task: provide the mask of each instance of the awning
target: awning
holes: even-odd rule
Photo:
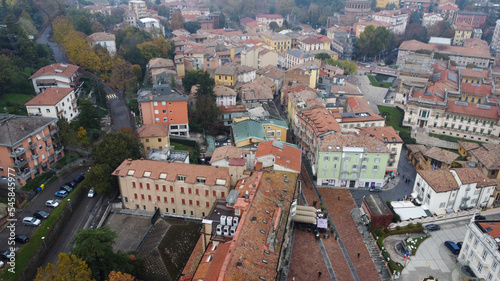
[[[305,216],[297,215],[293,217],[292,216],[292,221],[302,223],[304,223],[316,225],[317,223],[316,218]]]
[[[328,223],[327,219],[317,219],[317,226],[318,228],[322,228],[327,229],[328,227]]]

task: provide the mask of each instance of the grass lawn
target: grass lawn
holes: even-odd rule
[[[399,66],[395,65],[391,65],[387,67],[394,69],[398,69]]]
[[[79,158],[80,156],[76,153],[73,152],[66,154],[64,157],[55,164],[54,168],[58,169],[66,165]]]
[[[411,246],[411,255],[413,256],[415,255],[420,244],[430,236],[423,236],[419,238],[407,238],[406,237],[405,242],[407,246]]]
[[[12,106],[14,104],[23,105],[28,101],[34,97],[33,95],[17,94],[8,94],[3,96],[2,95],[2,99],[0,99],[0,107],[4,107],[7,106],[7,103],[12,104],[9,106]]]
[[[378,82],[374,76],[370,75],[368,75],[368,77],[372,86],[378,87],[389,88],[391,87],[393,83],[391,82]]]
[[[461,138],[450,136],[437,134],[431,133],[429,133],[429,136],[441,139],[443,140],[459,142],[457,141],[465,141],[480,144],[484,143],[483,142],[471,140],[465,140]]]
[[[380,105],[377,106],[382,116],[386,118],[386,126],[391,126],[396,130],[398,131],[407,130],[406,128],[402,128],[400,127],[401,121],[404,117],[403,112],[402,112],[398,109],[399,108]]]

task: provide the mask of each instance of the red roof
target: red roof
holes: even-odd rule
[[[491,91],[492,87],[491,85],[479,84],[473,84],[462,82],[461,84],[461,88],[463,93],[467,93],[479,95],[483,95],[487,96],[491,95]]]
[[[465,105],[461,105],[454,102],[449,102],[446,111],[456,113],[475,116],[494,119],[499,119],[499,115],[498,113],[499,107],[492,106],[482,105],[471,103],[464,103]]]
[[[54,75],[63,76],[69,78],[73,76],[78,70],[79,66],[72,65],[70,64],[57,63],[55,64],[49,65],[41,68],[30,77],[28,78],[30,79],[44,75]]]
[[[55,105],[75,89],[71,88],[51,87],[53,88],[48,88],[32,99],[28,101],[25,105],[27,106],[50,105]]]
[[[301,150],[279,141],[268,141],[259,143],[256,153],[256,158],[268,155],[273,155],[275,158],[274,163],[281,166],[295,171],[299,174],[301,167]]]
[[[417,98],[422,97],[420,98],[425,99],[433,100],[435,99],[440,102],[443,102],[444,100],[443,98],[439,96],[434,93],[430,92],[427,93],[427,95],[423,92],[413,92],[412,95],[412,97]]]

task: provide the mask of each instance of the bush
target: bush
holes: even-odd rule
[[[406,229],[411,229],[415,228],[415,225],[413,223],[409,223],[406,227],[408,228]]]
[[[396,226],[396,230],[399,230],[397,231],[401,230],[401,226],[397,225],[399,226]]]
[[[418,226],[419,228],[423,226],[424,225],[420,222],[418,222],[417,224],[417,228]]]

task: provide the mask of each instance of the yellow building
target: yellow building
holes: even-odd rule
[[[234,65],[229,64],[229,65],[218,66],[215,72],[215,81],[216,85],[224,85],[228,87],[233,87],[236,82],[237,78],[237,67]]]
[[[168,125],[164,124],[143,124],[138,131],[140,141],[143,147],[143,155],[147,156],[151,150],[161,150],[170,147]]]
[[[229,168],[179,163],[170,163],[165,161],[143,160],[125,160],[113,173],[118,179],[123,206],[127,209],[136,210],[140,212],[152,214],[158,208],[161,214],[188,217],[203,218],[208,215],[216,199],[226,198],[230,190],[230,179]]]
[[[291,49],[292,43],[292,39],[289,37],[285,35],[281,34],[277,34],[270,31],[265,31],[267,32],[262,32],[260,35],[265,44],[269,47],[268,48],[279,53],[286,51]]]
[[[378,8],[385,9],[388,4],[395,4],[397,8],[399,5],[399,1],[389,0],[377,0],[376,7]]]
[[[466,39],[468,39],[472,38],[472,36],[473,28],[471,27],[456,26],[455,29],[455,33],[453,41],[453,45],[459,46],[463,46],[464,43]]]

